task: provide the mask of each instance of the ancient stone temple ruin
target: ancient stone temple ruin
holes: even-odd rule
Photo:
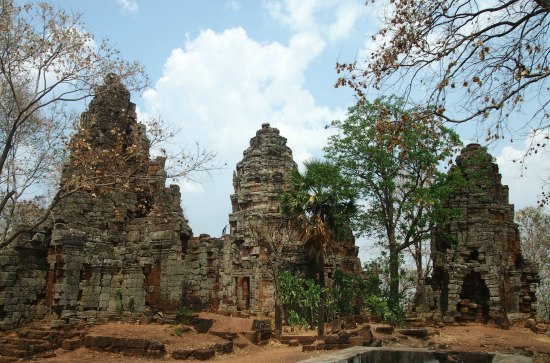
[[[507,314],[513,313],[536,314],[536,285],[539,280],[534,266],[522,257],[518,227],[514,222],[514,207],[508,201],[508,187],[502,185],[498,167],[484,148],[477,144],[470,144],[462,150],[461,155],[457,158],[454,172],[459,171],[466,180],[466,184],[462,187],[455,189],[450,197],[443,201],[444,206],[458,213],[439,226],[432,240],[433,275],[430,282],[433,293],[428,300],[431,310],[427,315],[446,322],[463,321],[495,322],[498,324],[507,320]]]
[[[234,174],[235,193],[231,197],[233,211],[229,217],[230,231],[218,239],[204,234],[194,237],[182,212],[179,188],[175,185],[165,187],[166,177],[163,158],[150,159],[149,145],[143,126],[137,122],[135,108],[128,92],[115,76],[108,76],[105,83],[81,117],[79,131],[71,144],[71,155],[63,170],[60,193],[63,197],[53,211],[51,219],[34,235],[24,235],[0,253],[0,329],[10,329],[37,319],[48,318],[58,325],[80,321],[96,322],[115,319],[153,316],[157,312],[173,315],[178,307],[185,306],[198,310],[268,314],[273,312],[273,286],[265,267],[260,261],[270,257],[259,243],[258,236],[264,225],[281,218],[278,201],[287,186],[286,177],[289,170],[296,167],[291,151],[277,129],[264,124],[252,139]],[[326,263],[327,276],[334,269],[360,274],[361,268],[353,240],[341,243],[338,253]],[[290,253],[286,256],[295,270],[308,269],[300,243],[295,239]],[[81,160],[94,160],[93,169]]]
[[[230,265],[228,270],[232,272],[227,285],[227,296],[233,300],[231,304],[241,311],[269,311],[274,306],[272,289],[273,285],[265,272],[262,260],[268,258],[266,251],[260,244],[259,238],[262,234],[262,229],[269,228],[280,221],[279,199],[288,187],[287,175],[290,170],[297,167],[292,157],[292,151],[286,144],[286,139],[279,135],[279,130],[263,123],[262,127],[250,141],[250,147],[243,152],[243,158],[237,165],[233,177],[233,184],[235,192],[231,197],[232,212],[229,216],[230,235],[229,260]]]
[[[130,93],[111,75],[92,101],[87,112],[82,113],[79,133],[74,137],[73,152],[64,168],[61,183],[61,194],[66,194],[53,210],[51,223],[29,241],[21,238],[12,248],[2,252],[2,271],[10,271],[0,282],[0,294],[2,301],[0,320],[4,329],[51,314],[64,322],[104,319],[116,316],[140,315],[152,310],[176,309],[181,299],[184,276],[182,246],[191,236],[191,231],[181,211],[179,188],[175,185],[165,188],[164,158],[149,160],[149,145],[142,126],[137,123],[135,105],[130,102]],[[99,161],[92,175],[87,173],[80,157]],[[89,177],[98,178],[99,182],[87,185]],[[120,153],[116,160],[109,158],[112,153]]]
[[[281,215],[279,199],[288,187],[287,176],[290,170],[297,167],[292,157],[292,151],[286,144],[287,140],[279,134],[279,130],[265,123],[251,140],[249,148],[244,151],[242,160],[237,164],[233,179],[235,193],[231,195],[232,211],[229,217],[230,235],[226,240],[226,253],[230,256],[226,261],[230,264],[223,269],[224,282],[224,294],[227,298],[225,308],[229,308],[256,313],[272,311],[274,305],[272,276],[265,270],[271,267],[261,262],[270,257],[266,247],[261,245],[262,239],[269,238],[286,238],[295,241],[286,247],[281,257],[288,261],[287,268],[307,275],[310,271],[311,264],[296,235],[290,231],[285,237],[285,218]],[[335,253],[326,260],[325,273],[329,279],[334,270],[340,270],[347,273],[360,274],[362,269],[358,257],[358,249],[353,240],[339,241]]]

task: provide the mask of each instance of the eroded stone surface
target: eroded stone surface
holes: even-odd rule
[[[434,270],[430,285],[432,292],[428,292],[425,302],[431,309],[420,306],[416,310],[447,323],[457,321],[474,321],[493,322],[504,327],[508,326],[506,313],[524,313],[528,316],[536,313],[536,287],[539,280],[535,267],[521,255],[518,226],[514,221],[514,207],[508,201],[508,187],[502,185],[498,167],[484,148],[477,144],[471,144],[464,148],[455,165],[469,183],[465,186],[454,190],[451,196],[443,202],[444,206],[456,210],[458,215],[439,225],[432,241],[432,258],[434,262]]]
[[[232,212],[229,216],[229,228],[219,239],[202,234],[194,238],[182,211],[179,188],[175,185],[167,186],[163,158],[151,159],[145,129],[136,119],[135,105],[130,100],[130,94],[116,76],[110,75],[81,117],[79,131],[72,141],[70,157],[63,170],[60,186],[62,193],[69,193],[54,208],[51,220],[35,235],[23,235],[10,247],[0,252],[0,329],[8,329],[49,316],[55,328],[81,321],[99,322],[111,319],[131,319],[156,316],[164,311],[166,321],[175,320],[177,309],[183,306],[196,310],[268,314],[274,311],[274,295],[273,277],[263,261],[274,258],[260,242],[261,231],[281,220],[279,200],[288,187],[287,172],[296,167],[291,150],[277,129],[265,123],[252,139],[242,161],[237,164],[233,182],[235,193],[231,196]],[[340,242],[334,255],[326,260],[327,281],[335,269],[351,273],[360,273],[361,267],[354,240]],[[307,255],[296,236],[291,236],[289,245],[283,257],[293,269],[308,275]]]
[[[165,186],[166,177],[163,158],[151,160],[149,156],[149,145],[143,125],[137,124],[135,106],[131,101],[129,93],[114,76],[107,76],[106,83],[81,117],[79,133],[74,137],[73,152],[63,170],[61,189],[63,193],[72,192],[60,201],[53,211],[51,223],[45,225],[42,232],[31,238],[19,241],[1,253],[2,271],[10,272],[0,282],[0,298],[2,302],[0,320],[3,328],[10,328],[51,313],[66,323],[84,320],[92,321],[104,319],[138,316],[150,310],[175,310],[182,299],[184,275],[182,248],[192,234],[180,206],[180,193],[177,185]],[[81,157],[88,157],[96,162],[93,176],[88,171],[90,166],[81,162]],[[112,152],[120,153],[121,157],[113,158]],[[75,186],[81,188],[74,193]]]

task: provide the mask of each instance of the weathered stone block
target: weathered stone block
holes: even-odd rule
[[[196,349],[193,353],[193,357],[198,360],[207,360],[212,358],[215,356],[215,352],[213,348],[207,348],[203,349]]]

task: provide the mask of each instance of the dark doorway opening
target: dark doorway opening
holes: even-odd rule
[[[457,304],[457,308],[460,320],[466,321],[487,322],[488,319],[490,295],[489,297],[489,290],[479,272],[471,272],[464,278],[460,295],[460,300]]]

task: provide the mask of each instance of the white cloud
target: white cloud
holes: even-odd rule
[[[332,24],[331,23],[328,29],[330,41],[337,41],[346,37],[350,32],[353,28],[356,22],[363,13],[364,15],[365,7],[363,3],[354,2],[350,2],[349,4],[339,6],[336,10],[336,18]]]
[[[226,6],[231,9],[234,10],[239,10],[240,8],[240,6],[237,0],[227,0],[226,2]]]
[[[312,62],[319,57],[325,48],[325,41],[313,33],[301,33],[293,35],[286,45],[278,42],[261,43],[250,38],[243,28],[232,28],[219,33],[206,29],[195,38],[186,40],[183,48],[174,49],[165,63],[162,76],[153,87],[144,93],[145,112],[151,115],[161,113],[165,119],[182,129],[181,135],[182,141],[188,143],[196,140],[202,145],[217,150],[219,161],[228,165],[227,169],[215,174],[199,188],[193,185],[182,185],[183,203],[195,233],[207,233],[218,234],[226,223],[230,207],[229,195],[233,193],[232,176],[236,163],[242,159],[242,153],[249,145],[249,141],[265,121],[280,129],[281,135],[288,138],[288,145],[293,149],[295,160],[299,163],[312,156],[320,156],[330,131],[323,128],[333,119],[343,117],[346,111],[320,106],[304,85],[305,73]]]
[[[323,38],[327,39],[333,42],[346,38],[354,28],[355,24],[359,18],[367,13],[363,2],[358,0],[328,0],[324,1],[312,0],[285,0],[281,1],[272,1],[267,3],[267,8],[272,18],[294,31],[298,33],[313,33],[322,34]]]
[[[131,13],[137,13],[139,9],[139,6],[136,0],[117,0],[118,5],[119,5],[122,12],[122,13],[126,14]]]
[[[528,206],[535,206],[541,194],[543,182],[548,179],[548,175],[550,175],[550,159],[548,156],[548,151],[544,151],[531,155],[524,159],[523,168],[520,162],[526,154],[531,145],[531,139],[527,138],[522,145],[514,146],[510,145],[503,147],[499,154],[494,154],[501,174],[503,184],[509,186],[509,191],[510,203],[514,203],[516,210]]]

